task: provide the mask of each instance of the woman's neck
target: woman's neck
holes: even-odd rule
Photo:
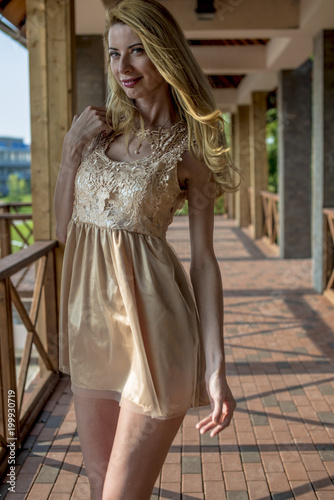
[[[165,95],[163,99],[156,99],[152,102],[151,100],[147,99],[139,99],[134,102],[140,114],[143,119],[145,128],[170,128],[178,119],[178,113],[174,108],[168,91],[168,96]]]

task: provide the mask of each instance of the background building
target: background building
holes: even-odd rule
[[[30,145],[24,144],[23,139],[12,137],[0,137],[0,197],[7,196],[9,193],[8,179],[11,174],[16,174],[19,179],[23,179],[26,183],[28,189],[30,189],[31,172],[30,171]]]

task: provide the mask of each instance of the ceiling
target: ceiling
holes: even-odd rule
[[[302,65],[313,53],[313,38],[321,29],[334,29],[334,0],[215,0],[216,12],[212,20],[199,20],[196,12],[197,0],[159,0],[175,16],[189,41],[192,51],[206,74],[211,77],[217,104],[226,111],[234,112],[238,104],[250,104],[252,91],[272,91],[278,86],[278,72],[283,69],[292,69]],[[76,33],[81,34],[98,34],[103,31],[105,6],[110,0],[100,0],[92,5],[91,0],[76,0]]]
[[[175,16],[189,41],[191,49],[205,73],[209,76],[212,83],[217,104],[226,111],[234,112],[238,104],[250,104],[251,91],[271,91],[277,87],[279,70],[292,69],[302,65],[313,52],[313,38],[321,29],[334,29],[334,0],[215,0],[214,4],[216,11],[211,20],[200,20],[196,12],[197,0],[160,0]],[[75,0],[75,29],[77,35],[101,35],[104,29],[105,9],[110,0]],[[0,0],[0,14],[8,18],[24,35],[25,17],[25,0]]]

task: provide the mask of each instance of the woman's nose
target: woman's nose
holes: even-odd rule
[[[126,73],[132,71],[132,67],[130,63],[128,55],[125,55],[120,57],[119,65],[119,69],[120,73]]]

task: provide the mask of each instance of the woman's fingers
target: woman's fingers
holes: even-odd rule
[[[200,421],[196,424],[196,428],[201,432],[199,433],[204,434],[209,431],[211,431],[209,436],[213,437],[223,430],[224,428],[228,427],[232,419],[234,411],[236,407],[236,404],[232,396],[232,400],[225,401],[223,404],[219,399],[214,402],[214,408],[211,414]]]
[[[76,141],[80,141],[86,143],[92,139],[98,134],[102,132],[104,136],[110,132],[110,127],[107,123],[106,114],[106,106],[87,106],[83,112],[74,116],[73,119],[70,132],[70,136]]]
[[[207,424],[212,423],[212,414],[211,414],[207,417],[206,417],[197,423],[196,426],[197,429],[202,430]]]

